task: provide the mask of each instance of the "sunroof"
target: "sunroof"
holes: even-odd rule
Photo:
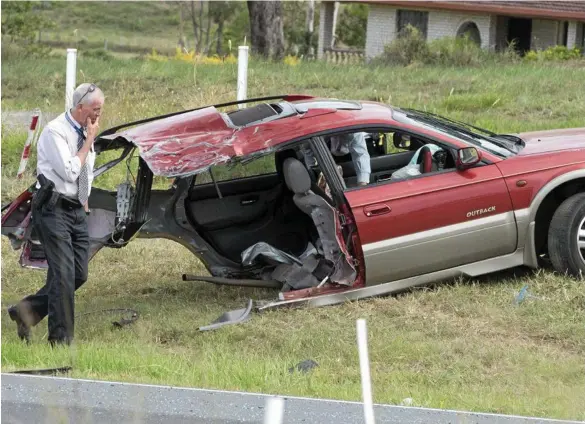
[[[324,99],[322,100],[316,100],[304,102],[294,103],[295,108],[300,112],[303,113],[310,109],[320,108],[324,108],[342,110],[358,110],[362,109],[362,105],[358,102],[341,100],[329,99]]]
[[[248,125],[254,122],[263,120],[270,117],[279,114],[276,110],[268,104],[260,104],[252,107],[234,111],[227,114],[232,123],[236,126],[240,127]]]
[[[265,103],[235,111],[229,112],[225,115],[232,125],[238,127],[244,127],[285,117],[299,113],[285,102],[281,103]]]

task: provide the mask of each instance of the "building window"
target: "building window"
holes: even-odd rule
[[[568,38],[568,30],[569,24],[568,20],[563,22],[559,22],[558,44],[563,46],[567,46]]]
[[[423,37],[423,38],[427,39],[428,16],[428,12],[415,11],[411,10],[398,10],[397,15],[397,31],[399,36],[404,34],[406,27],[410,25],[418,29]]]
[[[457,31],[457,37],[466,37],[473,42],[479,46],[481,45],[481,37],[479,29],[474,22],[469,21],[462,24]]]

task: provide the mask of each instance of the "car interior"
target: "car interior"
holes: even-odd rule
[[[319,167],[307,168],[302,159],[301,148],[282,149],[274,153],[275,172],[223,181],[197,183],[198,174],[188,194],[187,214],[196,232],[221,255],[245,267],[271,267],[272,277],[295,289],[316,286],[324,276],[341,283],[351,284],[355,277],[355,270],[350,262],[339,260],[343,250],[337,239],[335,209],[333,202],[317,182]]]
[[[188,210],[193,227],[210,245],[224,256],[236,262],[240,262],[242,251],[259,242],[265,242],[292,255],[300,255],[306,248],[309,242],[314,242],[319,236],[310,216],[299,209],[293,201],[293,192],[286,184],[284,172],[284,163],[287,158],[298,158],[298,150],[288,149],[276,152],[273,156],[275,172],[212,183],[196,184],[203,175],[197,175],[188,195]],[[315,181],[311,181],[311,188],[318,192]],[[247,167],[255,166],[252,161]]]
[[[197,175],[188,195],[187,206],[190,221],[196,231],[219,253],[240,264],[242,252],[256,243],[264,242],[291,255],[300,256],[310,243],[315,246],[319,239],[319,233],[311,216],[294,202],[295,192],[288,183],[284,165],[287,159],[294,158],[303,164],[310,178],[310,190],[333,207],[333,201],[319,181],[321,171],[319,165],[306,168],[300,146],[277,151],[273,154],[274,166],[271,171],[263,174],[212,182],[206,182],[203,174]],[[418,161],[422,173],[436,171],[439,165],[445,168],[455,168],[455,162],[451,153],[445,154],[440,165],[423,140],[397,133],[371,134],[366,138],[372,170],[370,184],[390,180],[393,173],[408,165],[416,151],[421,148]],[[333,157],[340,168],[347,188],[356,186],[356,176],[350,155]],[[251,169],[255,166],[253,161],[245,165]]]
[[[391,180],[393,174],[407,166],[415,154],[417,150],[421,149],[417,162],[420,166],[420,174],[435,172],[444,169],[450,169],[455,168],[455,160],[452,152],[441,149],[439,153],[433,153],[426,145],[428,141],[403,133],[396,132],[392,133],[371,133],[366,139],[370,156],[371,173],[370,178],[370,185]],[[342,168],[343,178],[347,187],[352,188],[357,186],[356,172],[350,154],[339,157],[334,157],[335,162]]]

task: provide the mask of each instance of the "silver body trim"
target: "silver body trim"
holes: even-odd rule
[[[524,253],[523,249],[518,249],[514,253],[456,267],[422,275],[394,281],[382,284],[374,285],[338,293],[287,301],[269,303],[256,307],[259,311],[281,307],[305,306],[314,307],[318,307],[338,304],[346,302],[375,296],[388,295],[414,287],[436,282],[453,279],[459,277],[472,277],[522,265]]]
[[[366,285],[373,285],[429,273],[504,255],[514,252],[518,247],[516,216],[513,211],[471,220],[447,226],[363,245],[366,273]]]

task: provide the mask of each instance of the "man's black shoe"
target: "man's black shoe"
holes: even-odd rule
[[[18,311],[16,306],[12,306],[8,308],[8,312],[11,320],[16,322],[17,326],[17,333],[20,339],[30,343],[30,328],[23,320]]]
[[[48,341],[51,348],[53,348],[61,346],[69,346],[73,343],[71,338],[64,337],[66,338],[49,339]]]

